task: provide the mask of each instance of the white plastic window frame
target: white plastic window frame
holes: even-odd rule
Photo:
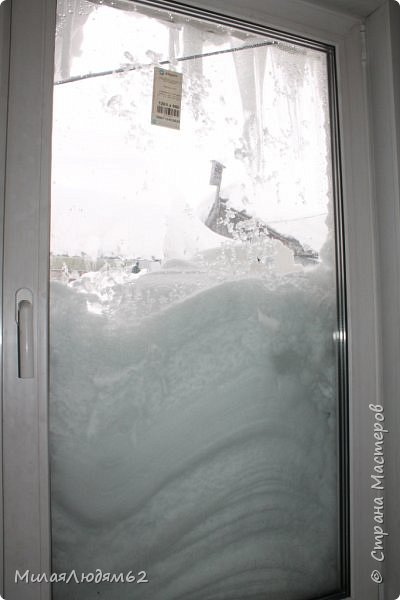
[[[369,405],[384,405],[388,426],[393,432],[400,423],[399,407],[394,398],[398,388],[400,348],[396,327],[400,321],[399,264],[400,249],[399,216],[399,184],[400,84],[394,65],[400,63],[400,17],[393,0],[389,0],[364,23],[360,19],[329,11],[295,0],[186,0],[187,4],[320,41],[336,47],[346,250],[350,407],[350,532],[351,600],[393,600],[400,592],[396,561],[400,538],[396,516],[398,473],[396,460],[399,444],[392,435],[387,442],[386,528],[389,533],[385,546],[386,560],[378,564],[371,556],[374,544],[374,491],[370,488],[374,454],[373,420]],[[7,144],[6,159],[0,154],[0,175],[5,175],[3,334],[3,463],[3,573],[1,593],[7,600],[48,600],[52,594],[48,584],[15,584],[15,569],[28,568],[34,573],[50,572],[50,505],[49,500],[47,364],[48,358],[48,268],[52,89],[56,0],[6,0],[0,7],[0,31],[6,32],[0,55],[2,84],[6,84],[9,64],[8,110],[6,115],[6,99],[1,95],[0,120],[3,141],[7,121]],[[15,319],[15,291],[20,288],[31,289],[34,297],[35,379],[17,382]],[[385,584],[378,585],[369,577],[374,567],[382,572]],[[173,10],[177,2],[153,2]],[[8,54],[7,33],[11,22],[11,41]]]
[[[6,139],[7,119],[8,89],[9,63],[10,27],[10,10],[9,6],[0,6],[0,225],[0,264],[3,264],[3,238],[2,225],[4,221],[5,172]],[[0,541],[0,596],[2,592],[1,578],[1,571],[3,563],[3,519],[1,518],[3,514],[3,471],[2,467],[3,463],[3,452],[2,428],[0,425]],[[3,348],[2,339],[1,317],[2,311],[2,290],[3,278],[0,276],[0,415],[2,415],[2,368],[1,370]]]

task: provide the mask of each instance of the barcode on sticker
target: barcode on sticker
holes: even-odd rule
[[[174,71],[169,71],[155,66],[154,73],[152,107],[151,123],[155,125],[159,125],[174,129],[180,129],[182,94],[182,74]]]
[[[180,117],[180,111],[178,107],[169,105],[169,106],[164,105],[160,103],[157,107],[157,113],[163,115],[165,114],[171,116]]]

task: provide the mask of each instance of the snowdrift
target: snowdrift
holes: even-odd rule
[[[297,600],[335,591],[338,579],[337,434],[334,332],[335,326],[334,290],[329,276],[322,267],[278,277],[269,271],[240,273],[231,280],[175,263],[160,273],[113,279],[110,273],[83,278],[72,286],[52,283],[51,320],[51,436],[54,571],[147,572],[148,584],[55,584],[54,599],[233,600]],[[103,302],[104,310],[96,314],[87,308]],[[184,292],[175,294],[178,271]],[[184,288],[184,270],[190,274],[188,287]]]

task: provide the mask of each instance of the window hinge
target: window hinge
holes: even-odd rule
[[[363,23],[360,27],[361,48],[361,58],[362,64],[366,64],[367,60],[367,51],[366,32],[366,28],[364,24]]]

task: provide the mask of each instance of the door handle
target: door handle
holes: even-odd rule
[[[19,289],[16,294],[16,309],[18,357],[18,377],[22,379],[34,378],[34,347],[33,324],[33,293],[28,289]]]

